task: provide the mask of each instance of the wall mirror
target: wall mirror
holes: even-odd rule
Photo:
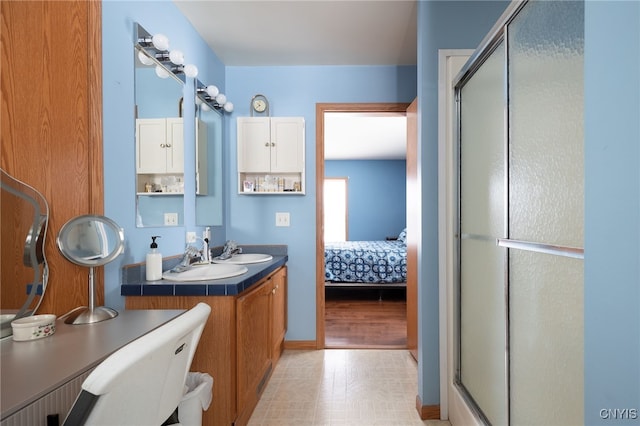
[[[196,111],[198,122],[206,126],[207,144],[206,155],[196,155],[196,170],[207,169],[207,191],[198,191],[196,197],[196,226],[222,226],[222,212],[223,208],[222,193],[222,155],[223,125],[224,121],[222,112],[218,108],[212,107],[211,103],[199,93],[196,101],[197,105]],[[197,81],[198,86],[202,84]]]
[[[85,324],[103,321],[118,316],[116,311],[106,307],[95,307],[95,294],[94,267],[105,265],[113,260],[124,251],[124,232],[114,221],[104,216],[92,215],[83,215],[70,220],[60,229],[57,239],[59,249],[66,259],[75,264],[89,268],[88,280],[89,296],[89,306],[75,309],[66,317],[65,322],[72,324]]]
[[[1,190],[1,227],[0,231],[1,243],[1,305],[1,338],[12,334],[11,320],[34,314],[39,307],[47,287],[48,269],[45,256],[44,247],[49,211],[45,198],[35,189],[11,176],[0,168],[1,176],[0,184]]]
[[[182,114],[184,77],[184,73],[176,73],[169,69],[171,65],[165,61],[161,61],[156,57],[164,54],[152,47],[144,47],[136,42],[133,49],[135,67],[134,74],[136,127],[135,131],[136,179],[136,223],[137,227],[183,226],[184,222],[184,126]],[[136,24],[134,28],[135,40],[154,38],[143,28]]]

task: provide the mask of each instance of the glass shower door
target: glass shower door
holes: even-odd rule
[[[583,298],[583,176],[583,80],[584,2],[571,0],[516,3],[484,47],[467,66],[456,86],[459,105],[459,157],[458,334],[457,384],[470,405],[483,421],[495,425],[578,425],[584,421]]]
[[[509,232],[511,241],[527,242],[518,248],[509,249],[510,407],[512,424],[583,425],[583,263],[580,249],[583,245],[583,30],[584,3],[571,1],[529,2],[508,27],[509,59],[509,120],[510,124],[509,165]]]
[[[460,132],[462,136],[460,150],[460,229],[461,233],[460,252],[460,354],[458,376],[467,393],[482,410],[488,421],[493,424],[506,424],[507,420],[506,340],[505,249],[496,246],[496,239],[506,236],[505,145],[505,65],[504,45],[500,43],[493,52],[482,64],[460,92]]]

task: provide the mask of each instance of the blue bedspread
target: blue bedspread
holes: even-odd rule
[[[348,242],[325,243],[325,281],[334,282],[365,283],[406,283],[406,244],[401,241],[346,241]]]

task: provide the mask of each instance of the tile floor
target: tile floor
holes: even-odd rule
[[[417,368],[415,362],[407,350],[353,350],[331,349],[318,351],[298,351],[288,350],[284,352],[249,422],[249,426],[286,425],[307,426],[331,425],[346,426],[398,425],[407,426],[417,425],[450,426],[448,421],[421,421],[415,407],[417,391]]]

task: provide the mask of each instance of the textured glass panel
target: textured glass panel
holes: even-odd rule
[[[505,353],[506,349],[505,250],[496,246],[495,239],[505,234],[505,57],[503,44],[502,42],[465,85],[461,92],[461,229],[463,235],[472,235],[472,238],[463,238],[461,248],[461,266],[460,379],[466,389],[492,424],[506,424],[506,378]]]
[[[461,90],[461,185],[461,225],[462,233],[499,237],[504,235],[505,197],[504,179],[505,117],[505,69],[503,44],[502,42]]]
[[[510,376],[511,425],[583,425],[584,368],[583,347],[583,260],[517,250],[510,250]]]
[[[561,1],[542,1],[529,3],[509,27],[510,132],[510,238],[578,247],[583,247],[583,60],[584,30],[583,2]]]
[[[460,374],[462,383],[493,426],[506,424],[506,369],[505,365],[506,353],[506,314],[504,285],[505,277],[505,249],[497,247],[494,241],[464,239],[461,245],[461,278],[463,285],[461,293],[461,359]]]
[[[559,1],[529,2],[509,27],[510,138],[510,202],[509,229],[511,238],[552,244],[583,247],[583,32],[584,2]],[[570,425],[583,423],[583,260],[511,250],[509,286],[510,296],[510,408],[512,424],[555,424]]]

